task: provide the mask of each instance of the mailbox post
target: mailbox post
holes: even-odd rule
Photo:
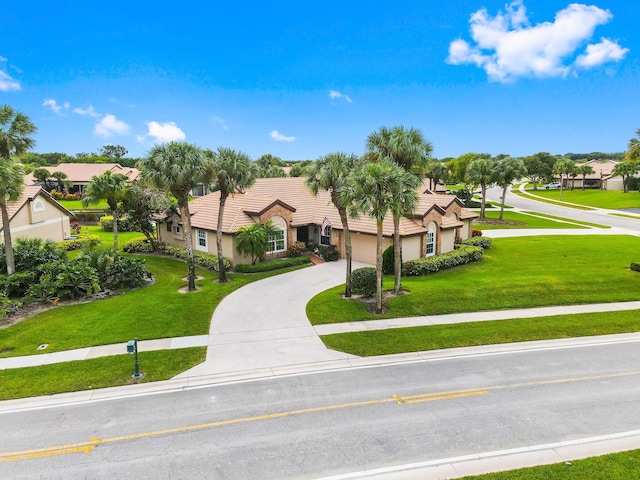
[[[137,337],[132,340],[128,341],[127,346],[127,354],[134,354],[135,358],[134,367],[135,365],[135,370],[131,377],[131,378],[138,379],[142,377],[145,373],[140,372],[139,369],[138,350],[137,343]]]

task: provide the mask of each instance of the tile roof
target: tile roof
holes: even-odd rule
[[[52,173],[57,171],[61,171],[67,175],[69,181],[76,182],[91,182],[93,176],[98,176],[106,171],[110,171],[114,174],[119,173],[128,176],[132,182],[137,179],[140,173],[138,169],[130,167],[124,167],[117,163],[62,163],[56,166],[49,166],[41,167]],[[33,184],[35,181],[31,173],[25,176],[25,184]]]
[[[8,202],[7,204],[8,216],[10,221],[21,208],[29,201],[33,201],[36,197],[40,195],[47,199],[48,201],[71,217],[73,217],[73,214],[55,200],[40,186],[25,186],[20,196],[16,201]],[[3,227],[2,219],[0,215],[0,231]]]

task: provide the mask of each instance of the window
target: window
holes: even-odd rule
[[[166,225],[166,231],[168,232],[172,232],[172,222],[167,222]]]
[[[427,234],[426,247],[426,256],[431,256],[435,254],[435,244],[436,226],[434,222],[430,222]]]
[[[323,245],[329,245],[332,243],[330,242],[331,236],[331,227],[326,227],[325,230],[325,235],[321,235],[323,234],[321,232],[320,240],[320,244]]]
[[[32,209],[32,210],[34,213],[43,211],[45,210],[45,206],[43,201],[39,199],[36,199],[33,204]]]
[[[176,235],[181,234],[181,227],[179,225],[175,225],[174,230],[174,232]]]
[[[286,238],[285,234],[286,230],[286,222],[283,218],[279,217],[272,217],[271,221],[274,227],[268,238],[267,247],[267,253],[273,253],[280,252],[286,250]]]
[[[206,248],[207,246],[207,238],[206,231],[204,230],[199,229],[197,233],[198,245],[199,247],[203,247]]]

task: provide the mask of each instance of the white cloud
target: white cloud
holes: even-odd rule
[[[100,117],[100,114],[95,111],[94,107],[90,104],[89,105],[86,109],[83,109],[79,107],[74,109],[73,112],[79,115],[83,116]]]
[[[65,104],[59,105],[57,104],[56,100],[52,99],[45,99],[43,103],[42,102],[42,106],[46,106],[50,107],[52,111],[58,115],[61,115],[63,109],[69,109],[70,105],[68,102],[63,103]]]
[[[173,122],[158,123],[158,122],[153,121],[148,123],[148,131],[147,135],[153,137],[156,141],[164,143],[174,141],[183,140],[186,138],[186,134]]]
[[[586,54],[580,55],[576,60],[576,65],[587,68],[598,66],[611,61],[619,61],[623,59],[625,55],[629,50],[628,48],[623,48],[616,43],[603,37],[601,43],[588,45],[586,49]]]
[[[516,0],[508,5],[505,13],[499,12],[495,17],[491,17],[484,8],[471,15],[470,22],[471,35],[476,45],[470,44],[464,40],[458,39],[451,42],[447,62],[455,65],[466,64],[473,64],[484,69],[490,80],[503,82],[512,81],[520,77],[542,77],[565,76],[571,71],[573,66],[594,67],[608,61],[620,61],[628,50],[621,47],[616,43],[605,39],[599,45],[588,45],[586,54],[580,56],[572,63],[578,49],[592,37],[596,27],[610,21],[613,17],[610,11],[581,4],[572,4],[556,13],[554,22],[545,22],[531,26],[522,0]]]
[[[6,71],[3,66],[0,66],[0,91],[8,92],[14,90],[21,90],[21,86],[19,82],[11,77]],[[7,62],[7,58],[0,56],[0,64]]]
[[[329,92],[329,96],[331,100],[338,99],[344,99],[347,103],[352,103],[352,99],[349,96],[338,91],[330,90]]]
[[[123,135],[129,132],[130,126],[123,122],[119,120],[113,115],[107,113],[100,121],[96,123],[94,130],[94,134],[105,137],[110,137],[114,135]]]
[[[271,138],[272,138],[277,141],[292,142],[297,138],[293,136],[285,136],[281,134],[276,130],[272,130],[270,134]]]

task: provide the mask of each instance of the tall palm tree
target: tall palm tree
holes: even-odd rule
[[[424,173],[426,177],[430,179],[430,188],[434,194],[435,193],[439,182],[446,179],[448,175],[448,170],[444,162],[436,160],[431,160],[426,164]]]
[[[35,146],[35,141],[32,136],[36,133],[37,127],[33,124],[28,116],[20,112],[15,111],[13,108],[7,105],[0,106],[0,161],[4,161],[8,160],[13,156],[19,156]]]
[[[345,238],[345,248],[346,266],[345,297],[351,297],[352,248],[347,209],[352,202],[342,194],[346,187],[348,178],[360,163],[359,159],[355,154],[348,155],[339,151],[339,153],[332,153],[318,159],[313,165],[308,175],[307,183],[313,194],[317,195],[320,190],[328,191],[333,204],[338,211],[342,225]]]
[[[564,174],[568,184],[569,177],[575,169],[575,165],[573,161],[568,159],[560,159],[555,163],[554,168],[554,173],[560,175],[560,185],[559,198],[562,199],[563,183],[563,176]]]
[[[522,160],[510,157],[506,157],[499,160],[495,165],[496,183],[502,187],[501,206],[499,217],[499,221],[503,219],[503,214],[507,191],[510,185],[515,181],[522,178],[527,175],[527,170]]]
[[[193,145],[186,142],[170,142],[165,144],[154,146],[145,158],[140,161],[142,179],[146,180],[157,188],[170,192],[177,200],[183,227],[183,237],[186,249],[188,269],[188,292],[196,291],[195,280],[195,264],[190,214],[189,209],[189,193],[197,184],[202,183],[208,184],[209,177],[208,160],[203,151]]]
[[[367,153],[372,161],[379,161],[383,159],[388,159],[408,172],[412,172],[417,176],[421,176],[423,169],[430,157],[433,147],[420,130],[412,127],[406,130],[402,125],[390,128],[382,127],[377,131],[370,134],[367,138],[366,145]],[[394,213],[394,294],[402,294],[401,281],[401,267],[402,249],[399,230],[400,216],[410,211],[401,212],[397,209]],[[411,205],[403,203],[404,207],[411,207]],[[416,182],[412,183],[417,186]]]
[[[402,210],[397,202],[401,202],[398,193],[406,189],[406,181],[413,176],[387,158],[374,163],[368,163],[355,171],[349,179],[343,194],[347,199],[353,199],[353,204],[350,208],[350,214],[355,215],[361,213],[371,216],[376,220],[377,233],[376,250],[376,313],[382,313],[382,256],[383,222],[386,216],[391,212]]]
[[[594,169],[589,165],[585,164],[576,167],[576,172],[582,175],[582,189],[584,192],[585,188],[585,184],[586,176],[595,173]]]
[[[481,186],[481,204],[480,219],[485,219],[486,217],[485,211],[486,205],[486,192],[488,187],[495,183],[495,168],[494,170],[495,161],[489,158],[480,157],[471,161],[468,166],[465,175],[466,181],[472,184]]]
[[[55,171],[51,173],[50,177],[51,177],[55,179],[57,184],[58,192],[62,193],[64,191],[65,187],[65,181],[68,177],[67,174],[61,171]]]
[[[255,175],[256,171],[249,156],[243,153],[229,148],[219,147],[217,152],[205,152],[210,160],[210,164],[211,179],[216,185],[220,192],[219,208],[216,232],[216,237],[219,273],[219,282],[224,284],[227,280],[223,259],[222,240],[222,230],[224,210],[227,199],[229,195],[233,196],[236,191],[245,189],[251,186],[255,181]]]
[[[0,161],[0,207],[2,222],[7,272],[10,275],[15,273],[15,265],[10,228],[10,220],[8,214],[8,202],[17,200],[22,192],[24,187],[24,173],[22,165],[11,161]]]
[[[640,170],[640,164],[625,161],[617,164],[612,171],[612,175],[616,176],[618,175],[622,177],[623,181],[623,192],[628,194],[629,186],[629,179],[634,175]]]
[[[628,162],[635,163],[640,163],[640,129],[637,129],[635,138],[630,139],[627,152],[625,152],[625,157]]]
[[[93,175],[91,181],[88,185],[82,198],[82,203],[85,207],[91,204],[98,204],[102,199],[106,200],[113,217],[113,227],[114,249],[118,250],[118,216],[117,211],[118,203],[125,197],[128,178],[126,175],[117,173],[113,175],[110,171],[106,171],[98,176]]]
[[[35,168],[32,173],[33,179],[42,184],[43,188],[47,190],[51,190],[51,186],[49,183],[50,173],[47,169],[43,168]]]

